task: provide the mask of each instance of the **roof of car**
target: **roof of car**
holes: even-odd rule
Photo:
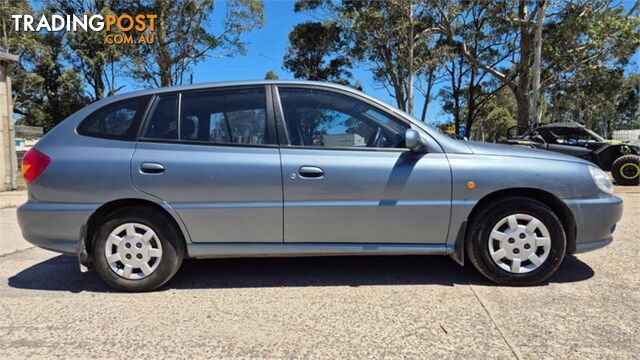
[[[584,128],[584,125],[574,122],[558,122],[554,123],[549,123],[538,126],[538,128],[550,128],[565,127],[580,128]]]
[[[361,92],[354,88],[333,83],[325,82],[301,80],[247,80],[245,81],[235,81],[213,82],[186,85],[163,87],[129,92],[116,95],[113,97],[128,97],[142,95],[146,95],[163,93],[177,91],[182,91],[235,86],[268,85],[312,85],[333,88],[341,89],[353,92]]]

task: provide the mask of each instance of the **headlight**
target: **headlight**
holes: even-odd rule
[[[609,194],[613,194],[613,186],[606,172],[605,172],[599,168],[593,166],[589,166],[589,170],[594,181],[598,188],[605,193]]]

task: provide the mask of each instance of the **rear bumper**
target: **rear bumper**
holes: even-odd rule
[[[573,253],[580,253],[594,250],[609,245],[613,239],[613,235],[617,222],[621,219],[623,210],[623,200],[615,196],[605,196],[607,197],[583,199],[574,199],[564,200],[574,216],[576,224],[576,235],[575,248],[568,250]]]
[[[17,213],[18,220],[23,237],[29,242],[36,246],[49,250],[62,253],[75,254],[81,237],[81,232],[83,227],[93,212],[99,206],[95,204],[42,203],[28,202],[18,208]]]

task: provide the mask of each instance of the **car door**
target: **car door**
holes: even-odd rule
[[[214,89],[165,95],[157,97],[143,129],[131,162],[132,179],[135,187],[168,203],[181,217],[193,242],[282,242],[282,183],[279,151],[276,142],[271,99],[264,86],[249,88]]]
[[[404,148],[404,133],[410,125],[365,99],[359,99],[350,93],[313,87],[279,86],[274,89],[282,162],[284,198],[284,241],[291,243],[399,243],[442,244],[446,241],[451,208],[451,172],[446,156],[441,152],[416,153]]]

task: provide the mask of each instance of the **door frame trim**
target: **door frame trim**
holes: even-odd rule
[[[382,243],[249,243],[195,243],[187,244],[187,253],[190,258],[204,259],[211,258],[237,258],[260,257],[293,257],[322,256],[387,255],[451,255],[455,249],[453,244],[404,244]]]

